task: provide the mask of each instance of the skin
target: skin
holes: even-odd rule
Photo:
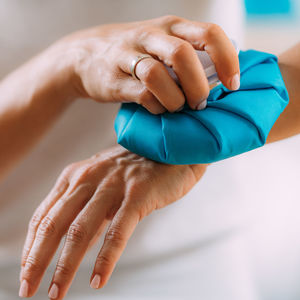
[[[90,282],[93,288],[101,288],[106,284],[129,239],[140,220],[155,210],[166,206],[179,199],[191,189],[202,176],[206,169],[206,165],[177,166],[160,164],[131,153],[118,146],[84,161],[73,164],[65,169],[53,189],[37,209],[30,223],[22,258],[21,280],[26,280],[29,285],[29,296],[33,295],[37,290],[44,273],[57,249],[60,241],[65,234],[65,242],[56,267],[49,289],[54,285],[57,287],[57,297],[49,297],[53,299],[63,299],[86,252],[105,231],[105,224],[110,224],[105,234],[105,241],[96,259]],[[300,43],[293,48],[282,54],[279,58],[279,65],[290,96],[290,102],[286,110],[280,116],[270,133],[267,142],[272,142],[300,133],[300,89],[299,85],[300,73]],[[99,275],[99,281],[92,283],[95,275]]]
[[[82,260],[87,251],[103,232],[107,223],[110,223],[105,235],[105,241],[96,259],[91,279],[91,283],[97,273],[100,277],[101,282],[93,288],[103,287],[107,282],[132,233],[139,222],[153,211],[164,207],[183,197],[200,179],[205,171],[207,165],[184,165],[180,166],[160,164],[139,156],[128,151],[120,146],[116,146],[89,159],[73,164],[65,169],[51,192],[37,209],[30,223],[29,230],[24,249],[22,261],[23,270],[21,276],[22,280],[27,280],[29,287],[28,295],[32,296],[37,290],[44,273],[57,249],[62,238],[66,234],[64,245],[58,261],[56,267],[49,290],[54,283],[59,290],[56,298],[49,295],[50,299],[63,299],[67,292]]]
[[[193,109],[207,97],[209,89],[202,67],[194,53],[194,49],[207,50],[214,62],[220,79],[226,87],[233,89],[232,78],[239,73],[238,60],[234,48],[222,30],[216,25],[189,21],[172,15],[158,19],[134,23],[106,25],[75,33],[59,41],[4,79],[0,84],[0,163],[2,176],[32,147],[61,113],[78,97],[91,98],[100,102],[133,101],[142,105],[153,113],[160,113],[166,110],[173,112],[181,107],[186,97],[189,104]],[[156,209],[161,208],[179,199],[192,188],[205,172],[206,165],[174,166],[159,164],[133,154],[118,146],[84,161],[73,164],[64,170],[53,189],[37,209],[30,223],[22,257],[21,284],[27,283],[27,297],[33,296],[38,288],[41,279],[62,237],[66,234],[65,243],[50,286],[56,285],[57,296],[51,299],[63,299],[80,263],[87,250],[104,231],[106,223],[110,223],[103,246],[96,260],[92,276],[99,274],[101,278],[98,288],[106,284],[129,238],[140,220]],[[296,49],[281,57],[280,66],[291,97],[291,102],[272,130],[268,142],[281,139],[299,132],[299,74],[299,44]],[[142,53],[150,53],[155,58],[145,59],[137,65],[136,73],[140,81],[131,78],[129,67],[132,59]],[[163,64],[173,67],[180,81],[181,90],[165,71]]]
[[[167,16],[156,19],[140,22],[105,25],[74,33],[55,43],[43,52],[5,78],[0,83],[0,179],[26,153],[31,149],[64,110],[78,98],[90,98],[99,102],[137,102],[153,113],[161,113],[166,110],[173,112],[181,108],[187,98],[188,104],[194,109],[208,97],[209,87],[202,67],[194,50],[206,50],[214,62],[220,79],[226,87],[232,89],[232,80],[235,74],[239,77],[239,66],[238,57],[232,44],[221,28],[214,24],[194,22],[174,16]],[[136,74],[140,80],[135,79],[131,76],[130,67],[132,60],[137,56],[145,53],[154,56],[139,62],[136,67]],[[181,90],[165,69],[164,64],[174,68],[182,88]]]
[[[279,117],[274,125],[271,130],[267,139],[268,143],[277,141],[296,135],[300,133],[300,66],[300,42],[294,46],[283,53],[279,57],[279,66],[286,86],[288,91],[290,100],[287,107]]]

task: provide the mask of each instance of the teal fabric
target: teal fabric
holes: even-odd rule
[[[239,52],[241,76],[241,85],[239,91],[230,91],[221,84],[212,89],[208,98],[207,108],[201,111],[190,110],[187,104],[182,111],[175,113],[166,113],[159,115],[153,115],[141,106],[134,103],[123,104],[115,120],[115,128],[119,144],[131,151],[140,155],[159,162],[171,164],[188,164],[209,163],[225,159],[251,150],[264,145],[269,132],[277,119],[288,103],[288,95],[278,66],[277,59],[274,55],[253,50]]]

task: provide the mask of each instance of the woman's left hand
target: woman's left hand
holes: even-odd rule
[[[189,191],[203,175],[206,169],[206,165],[165,165],[144,158],[130,152],[120,146],[115,147],[100,153],[86,160],[68,166],[62,173],[51,192],[36,210],[30,222],[22,258],[21,282],[20,295],[30,297],[36,292],[44,273],[57,249],[62,238],[66,234],[65,242],[55,270],[49,290],[49,299],[63,299],[88,248],[94,243],[104,230],[107,222],[111,221],[106,233],[103,245],[97,257],[91,279],[91,287],[100,288],[106,284],[113,270],[137,224],[146,216],[155,210],[163,207],[179,199]]]

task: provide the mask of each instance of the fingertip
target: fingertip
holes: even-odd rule
[[[207,104],[207,99],[205,99],[205,100],[201,102],[196,106],[196,110],[202,110],[206,108]]]
[[[178,112],[182,111],[184,107],[184,105],[182,105],[182,106],[178,108],[175,112],[175,113]]]
[[[230,89],[234,91],[238,90],[240,87],[240,76],[239,74],[235,74],[230,80]]]
[[[208,51],[207,52],[210,56],[215,66],[216,71],[219,79],[224,85],[224,86],[230,90],[238,90],[240,86],[240,76],[239,57],[235,47],[230,40],[226,38],[222,43],[220,47],[212,46],[214,47],[207,47]]]
[[[29,276],[23,272],[20,275],[19,298],[26,298],[33,297],[36,293],[38,289],[39,285],[39,283],[38,283]]]
[[[100,288],[101,280],[101,276],[99,274],[95,274],[92,279],[90,283],[90,287],[94,289],[98,289]]]
[[[207,104],[207,99],[209,95],[210,91],[210,89],[208,83],[208,81],[205,86],[204,88],[204,85],[202,86],[201,97],[199,97],[197,101],[193,101],[190,99],[188,99],[188,102],[191,109],[196,110],[201,110],[205,108]]]
[[[51,299],[57,299],[59,294],[59,288],[57,284],[55,283],[53,283],[50,288],[49,292],[48,293],[48,297]]]
[[[19,293],[19,297],[24,298],[29,297],[29,284],[27,280],[25,279],[23,279],[20,286]]]

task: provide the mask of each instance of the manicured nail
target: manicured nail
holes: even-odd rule
[[[100,285],[101,278],[99,274],[95,274],[90,284],[90,287],[94,289],[98,289]]]
[[[240,78],[239,74],[236,74],[232,77],[231,81],[230,86],[232,90],[238,90],[240,86]]]
[[[179,112],[183,110],[184,106],[185,105],[182,106],[178,109],[174,112]]]
[[[56,299],[57,298],[59,293],[59,289],[57,285],[58,284],[53,283],[48,294],[49,298],[54,299]]]
[[[26,298],[24,297],[28,297],[29,285],[27,281],[27,280],[24,279],[21,283],[19,293],[19,297]]]
[[[196,110],[202,110],[206,108],[207,104],[207,100],[206,99],[200,103],[196,106]]]

